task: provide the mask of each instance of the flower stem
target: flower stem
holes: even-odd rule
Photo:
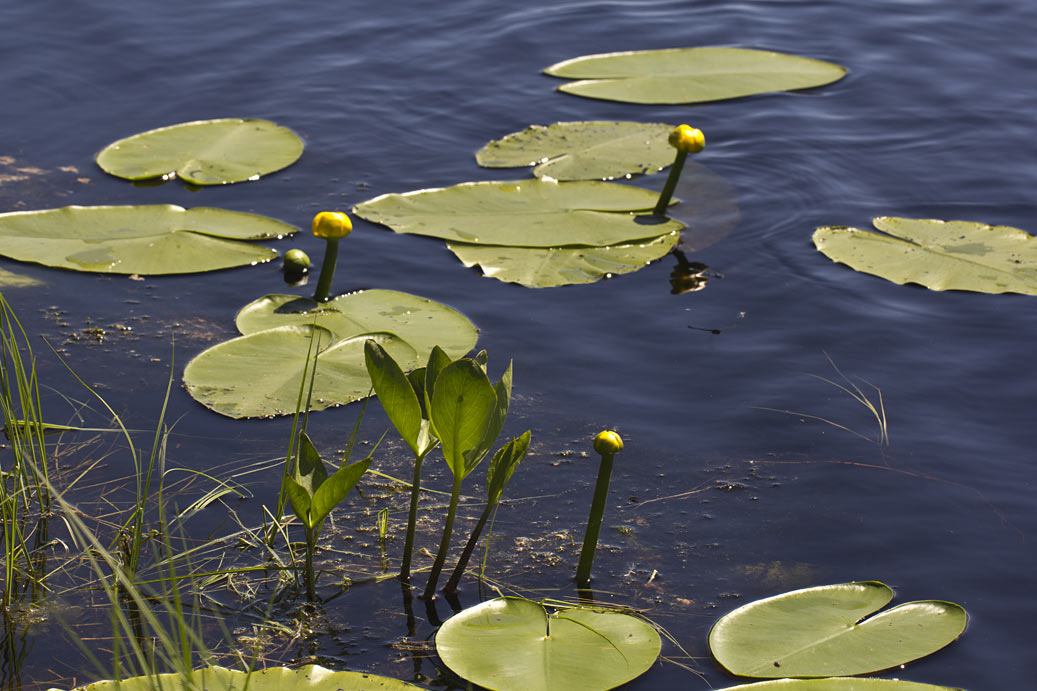
[[[421,472],[424,456],[415,455],[409,515],[400,575],[402,580],[409,581],[412,556],[419,500],[421,476]]]
[[[610,481],[612,471],[614,454],[604,453],[602,457],[584,541],[576,575],[577,586],[586,587],[590,582],[590,574],[607,500]]]
[[[316,290],[314,300],[318,302],[325,302],[328,298],[337,260],[339,242],[339,238],[327,238],[324,256]]]
[[[684,151],[678,149],[675,159],[666,182],[655,207],[653,213],[658,216],[663,216],[670,202],[684,165],[688,152]]]
[[[439,577],[445,562],[451,539],[456,512],[459,499],[461,486],[463,478],[459,472],[454,478],[454,483],[449,507],[440,546],[427,583],[423,596],[427,600],[434,598]]]

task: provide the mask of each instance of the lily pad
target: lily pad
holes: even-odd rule
[[[965,610],[954,603],[935,601],[909,602],[870,617],[893,599],[893,591],[881,582],[867,581],[817,587],[793,591],[744,605],[718,620],[709,633],[709,645],[717,661],[734,675],[754,677],[798,677],[849,676],[885,670],[931,654],[957,639],[965,629],[967,618]]]
[[[314,691],[402,691],[422,688],[395,679],[371,674],[348,671],[334,671],[315,665],[309,665],[296,669],[281,667],[255,670],[251,673],[216,666],[192,671],[190,684],[185,684],[182,676],[175,673],[139,676],[119,681],[109,680],[96,682],[76,687],[72,691],[151,691],[156,688],[172,691],[203,688],[209,691]]]
[[[661,648],[660,636],[651,625],[631,615],[587,608],[568,608],[549,613],[541,604],[521,598],[501,597],[481,603],[448,619],[437,632],[435,640],[438,654],[446,665],[464,679],[491,690],[547,691],[557,689],[572,691],[594,691],[614,688],[643,674],[655,663]]]
[[[917,283],[933,290],[962,290],[987,293],[1014,293],[1037,295],[1037,239],[1022,230],[1007,226],[993,226],[974,222],[880,217],[872,221],[879,233],[850,227],[832,226],[818,228],[813,235],[815,247],[834,261],[843,263],[858,271],[869,273],[899,284]]]
[[[293,295],[271,294],[250,303],[240,310],[235,319],[236,326],[243,335],[278,326],[310,324],[314,322],[332,332],[335,340],[350,338],[361,333],[387,331],[401,338],[413,347],[424,364],[433,347],[438,345],[453,358],[462,357],[476,345],[478,331],[469,319],[455,309],[429,299],[398,291],[379,289],[370,289],[338,296],[323,303]]]
[[[197,185],[217,185],[253,180],[291,165],[301,156],[304,146],[302,140],[291,130],[266,120],[226,118],[184,123],[143,132],[110,144],[97,154],[96,161],[101,168],[112,175],[130,180],[178,177],[186,182]]]
[[[566,181],[622,178],[634,174],[654,173],[673,163],[675,154],[667,139],[675,126],[669,124],[604,121],[560,122],[547,126],[533,125],[524,130],[490,142],[476,153],[477,162],[484,167],[520,167],[533,165],[534,176]]]
[[[672,232],[660,237],[634,242],[601,247],[588,246],[582,247],[538,248],[478,245],[459,243],[446,243],[448,247],[466,267],[479,266],[485,276],[534,288],[540,288],[592,283],[606,277],[634,272],[670,253],[680,238],[680,233]]]
[[[387,225],[397,232],[424,235],[461,243],[551,248],[571,245],[604,246],[661,236],[681,228],[679,222],[655,217],[649,213],[658,199],[658,192],[633,186],[597,181],[561,182],[534,179],[522,181],[462,183],[451,187],[422,190],[403,194],[387,194],[355,206],[354,213],[366,220]]]
[[[190,361],[184,371],[184,383],[191,396],[214,411],[233,418],[262,417],[293,413],[296,409],[300,384],[313,370],[313,354],[307,359],[313,339],[317,362],[310,410],[319,410],[365,398],[371,393],[372,384],[367,371],[363,345],[366,340],[375,339],[406,371],[423,365],[436,344],[456,358],[473,349],[477,339],[477,330],[465,316],[445,305],[399,291],[370,290],[339,296],[323,304],[293,295],[268,295],[247,305],[237,315],[236,323],[243,336],[212,346]]]
[[[106,273],[150,275],[193,273],[266,262],[277,256],[276,250],[242,241],[277,239],[295,232],[297,228],[277,220],[255,214],[204,207],[188,209],[173,205],[145,205],[141,206],[70,206],[54,209],[0,214],[0,253],[13,259],[73,270]]]
[[[897,679],[864,678],[856,677],[830,677],[817,679],[780,679],[735,686],[719,691],[963,691],[956,688],[911,682]]]
[[[810,88],[834,82],[846,74],[845,68],[828,62],[770,51],[721,47],[697,47],[588,55],[567,60],[545,68],[544,73],[556,77],[580,80],[557,87],[561,91],[584,97],[635,103],[662,104],[695,103],[735,98],[762,93]]]

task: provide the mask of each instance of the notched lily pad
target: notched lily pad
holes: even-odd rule
[[[435,635],[436,649],[443,662],[462,678],[487,689],[497,690],[550,691],[557,689],[573,691],[602,691],[616,687],[643,674],[655,663],[661,648],[660,636],[650,624],[631,615],[588,608],[566,608],[550,613],[538,603],[516,597],[501,597],[487,601],[463,611],[447,620]]]
[[[850,676],[875,672],[895,667],[933,653],[957,639],[965,629],[967,618],[966,610],[953,603],[932,600],[906,603],[877,614],[893,597],[893,590],[879,582],[867,581],[816,587],[793,591],[747,604],[726,615],[716,622],[709,634],[709,646],[716,660],[731,673],[741,676],[774,678],[791,677]]]
[[[566,181],[577,180],[609,180],[637,174],[654,173],[673,163],[675,150],[668,144],[668,137],[674,126],[669,124],[607,121],[560,122],[547,126],[533,125],[524,130],[490,142],[476,153],[477,162],[484,167],[520,167],[533,165],[534,176]]]
[[[975,222],[879,217],[872,221],[878,233],[851,227],[829,226],[818,228],[812,237],[815,247],[834,261],[843,263],[858,271],[872,274],[899,284],[914,283],[935,290],[962,290],[987,293],[1017,293],[1037,296],[1037,239],[1022,230],[1008,226],[993,226]]]
[[[0,254],[18,260],[71,270],[108,273],[148,275],[193,273],[266,262],[277,256],[276,250],[242,241],[277,239],[296,232],[297,228],[277,220],[255,214],[204,207],[188,209],[173,205],[145,205],[141,206],[70,206],[54,209],[0,213]]]
[[[834,82],[846,74],[845,68],[829,62],[769,51],[722,47],[696,47],[658,50],[621,52],[583,56],[561,62],[544,69],[545,73],[552,76],[580,80],[557,87],[561,91],[584,97],[626,102],[660,104],[695,103],[735,98],[762,93],[810,88]]]
[[[334,671],[315,665],[307,665],[297,669],[281,667],[258,669],[250,673],[215,666],[192,671],[190,684],[185,684],[182,676],[178,672],[134,677],[119,681],[109,680],[96,682],[76,687],[72,691],[151,691],[156,688],[168,691],[186,691],[190,689],[205,689],[209,691],[314,691],[402,691],[421,688],[395,679],[371,674],[348,671]]]
[[[485,276],[534,288],[540,288],[592,283],[607,277],[635,272],[648,264],[661,258],[673,249],[680,237],[680,233],[672,232],[657,238],[602,247],[537,248],[476,245],[460,243],[447,243],[448,247],[466,267],[479,266]]]
[[[99,166],[109,174],[129,180],[143,180],[176,177],[195,185],[218,185],[253,180],[291,165],[302,155],[303,141],[289,129],[261,119],[225,118],[184,123],[147,131],[114,142],[98,153],[96,159]]]
[[[477,341],[477,329],[464,315],[445,305],[407,293],[385,290],[369,290],[340,296],[323,303],[293,295],[270,294],[243,307],[235,322],[242,336],[208,348],[189,362],[184,372],[184,385],[193,398],[216,412],[233,418],[260,417],[294,413],[301,382],[312,373],[315,353],[317,362],[310,410],[320,410],[365,398],[371,393],[371,383],[366,367],[363,345],[366,340],[375,339],[406,371],[423,365],[436,344],[453,357],[460,357],[472,349]]]
[[[649,214],[659,196],[654,191],[628,185],[596,181],[560,182],[534,179],[502,182],[469,182],[446,188],[421,190],[404,194],[387,194],[355,206],[353,212],[366,220],[389,226],[396,232],[424,235],[455,242],[522,247],[603,246],[660,236],[681,228],[681,224],[674,221],[659,222]]]
[[[956,688],[911,682],[897,679],[864,678],[856,677],[830,677],[815,679],[780,679],[741,685],[730,687],[720,691],[963,691]]]

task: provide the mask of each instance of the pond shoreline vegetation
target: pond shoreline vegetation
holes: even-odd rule
[[[236,688],[239,681],[261,690],[276,679],[279,688],[318,689],[323,684],[357,683],[359,688],[418,688],[400,681],[310,667],[261,669],[257,655],[230,645],[237,671],[218,666],[201,621],[205,584],[258,571],[277,584],[265,606],[305,596],[306,606],[319,606],[317,554],[326,524],[371,473],[380,441],[359,461],[349,463],[360,420],[337,467],[324,459],[306,430],[311,411],[375,397],[412,457],[406,530],[397,578],[409,603],[424,461],[437,448],[453,478],[441,536],[422,596],[433,615],[440,577],[447,565],[463,482],[487,457],[486,502],[442,592],[455,597],[475,547],[532,442],[529,429],[497,447],[511,404],[513,364],[491,383],[485,349],[473,355],[478,332],[464,314],[424,298],[382,289],[332,295],[339,243],[354,227],[344,212],[328,211],[315,215],[310,229],[327,243],[313,298],[271,294],[245,305],[234,320],[242,336],[209,348],[184,367],[184,386],[199,403],[227,417],[293,416],[278,498],[257,530],[236,516],[242,541],[263,546],[265,561],[239,568],[212,562],[176,531],[188,511],[169,516],[166,408],[176,374],[172,367],[147,459],[113,410],[108,409],[132,459],[136,501],[127,519],[104,537],[84,522],[51,475],[35,358],[14,312],[0,293],[0,391],[7,444],[0,493],[4,522],[4,618],[20,606],[46,600],[51,521],[61,521],[109,610],[111,660],[100,660],[70,621],[65,623],[87,657],[114,678],[81,689]],[[538,289],[584,283],[634,271],[674,250],[685,224],[666,216],[687,156],[704,151],[705,135],[689,125],[587,122],[528,129],[487,145],[476,158],[485,166],[527,165],[530,146],[553,152],[568,136],[580,143],[534,159],[532,180],[476,183],[378,197],[352,207],[358,217],[394,230],[440,238],[468,266],[480,265],[484,275]],[[719,619],[710,634],[709,647],[719,664],[737,676],[782,678],[744,688],[858,689],[842,677],[886,670],[939,649],[960,637],[968,617],[960,606],[944,602],[909,603],[869,618],[894,597],[891,588],[866,581],[794,591],[743,606]],[[608,689],[646,673],[661,655],[660,627],[639,616],[594,605],[498,596],[456,614],[440,626],[434,643],[442,661],[462,679],[493,689]],[[240,241],[279,239],[298,230],[279,221],[216,208],[146,207],[79,207],[0,214],[4,256],[77,271],[147,274],[186,273],[270,261],[278,252]],[[847,72],[841,65],[763,51],[709,47],[582,56],[553,65],[544,73],[574,80],[558,90],[586,97],[637,103],[694,103],[829,84]],[[163,127],[119,140],[97,153],[96,164],[111,175],[131,180],[178,178],[191,185],[223,185],[257,180],[294,163],[303,153],[303,141],[289,129],[265,120],[227,118]],[[574,582],[585,595],[607,503],[613,458],[624,446],[618,432],[606,430],[592,441],[601,462]],[[586,176],[587,159],[603,153],[608,169],[625,178],[664,169],[665,164],[629,161],[630,146],[658,149],[663,137],[677,151],[661,193]],[[876,234],[829,227],[814,234],[819,251],[859,268],[837,241],[874,242]],[[935,222],[876,218],[876,227],[919,244]],[[987,226],[967,229],[969,242],[929,253],[985,255],[972,239],[1016,234]],[[907,646],[876,645],[873,633],[880,619],[903,629]],[[285,255],[285,276],[300,280],[309,269],[309,257],[293,249]],[[881,396],[877,410],[856,385],[838,386],[875,413],[887,442]],[[874,680],[874,688],[905,691],[944,688],[893,680]],[[233,483],[205,476],[216,484],[206,501],[238,492]],[[381,549],[385,550],[387,508],[378,512]],[[274,373],[271,380],[247,377],[252,370]],[[922,282],[908,271],[889,280]],[[303,544],[290,539],[297,524],[304,530]],[[981,290],[966,282],[932,286]],[[1025,284],[1028,268],[1009,268]],[[1021,293],[1020,282],[1001,286]],[[101,395],[79,380],[105,406]]]

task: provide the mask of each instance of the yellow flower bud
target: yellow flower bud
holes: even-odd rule
[[[340,212],[331,212],[325,211],[317,214],[314,218],[312,224],[312,231],[315,236],[326,240],[339,239],[347,236],[352,231],[352,224],[347,214]]]
[[[685,153],[697,153],[702,151],[705,146],[705,139],[701,130],[682,124],[673,130],[670,135],[668,141],[672,146]]]
[[[602,455],[613,455],[623,450],[623,442],[620,436],[614,431],[605,430],[599,433],[595,438],[593,447],[596,452]]]

